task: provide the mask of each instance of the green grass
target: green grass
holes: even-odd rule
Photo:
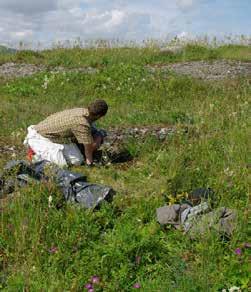
[[[163,73],[151,73],[145,69],[145,64],[195,60],[208,60],[225,58],[250,61],[250,47],[227,46],[214,49],[189,45],[182,54],[164,55],[155,48],[130,48],[88,50],[74,49],[70,50],[60,49],[37,53],[31,52],[20,52],[14,55],[0,55],[0,63],[12,61],[71,67],[92,66],[99,68],[99,73],[91,75],[76,73],[40,73],[33,76],[9,81],[0,80],[0,143],[21,145],[28,125],[37,123],[49,114],[62,109],[84,105],[96,98],[105,98],[110,106],[109,113],[99,124],[103,127],[138,125],[167,124],[175,125],[177,132],[162,144],[150,137],[144,143],[133,140],[128,141],[128,147],[135,156],[133,163],[88,169],[83,166],[73,170],[85,173],[90,181],[110,185],[118,192],[111,203],[104,203],[99,211],[92,212],[81,209],[75,205],[64,205],[59,211],[56,207],[61,198],[58,190],[52,185],[30,187],[22,190],[9,199],[1,202],[0,267],[0,284],[3,291],[85,291],[84,286],[93,274],[101,277],[101,283],[94,291],[133,291],[133,285],[138,281],[141,285],[141,291],[219,291],[235,286],[241,287],[243,291],[248,291],[249,280],[248,265],[249,249],[242,248],[242,256],[236,256],[235,249],[242,246],[251,237],[248,232],[249,176],[249,102],[251,94],[250,78],[217,82],[205,82],[186,77],[172,75],[168,77]],[[230,242],[223,241],[213,232],[193,241],[179,231],[159,226],[156,221],[155,209],[167,203],[171,195],[174,199],[179,194],[193,190],[198,187],[210,187],[216,191],[215,205],[238,209],[238,226]],[[0,166],[11,158],[1,155]],[[45,74],[49,80],[47,89],[43,88]],[[53,198],[52,208],[47,205],[50,194]],[[54,246],[56,253],[48,252]],[[183,130],[184,126],[189,130],[186,134]]]

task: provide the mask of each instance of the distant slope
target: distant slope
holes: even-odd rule
[[[7,46],[0,45],[0,53],[14,53],[17,51],[15,49],[6,47]]]

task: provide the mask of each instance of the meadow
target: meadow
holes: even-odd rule
[[[50,114],[66,108],[86,106],[92,99],[101,98],[109,103],[109,113],[97,124],[103,128],[124,127],[138,125],[169,125],[175,127],[175,132],[162,143],[150,136],[142,142],[130,138],[126,146],[134,158],[132,162],[89,168],[84,166],[72,168],[87,175],[89,181],[109,185],[117,192],[112,203],[103,203],[99,210],[92,211],[83,209],[76,205],[65,204],[58,210],[57,203],[61,200],[60,193],[54,185],[36,185],[25,188],[1,200],[0,251],[0,289],[4,291],[89,291],[85,287],[95,275],[94,291],[223,291],[235,286],[246,292],[250,287],[250,259],[249,201],[250,163],[249,152],[251,80],[250,76],[214,81],[207,81],[159,70],[149,71],[147,65],[172,63],[184,61],[206,60],[210,62],[223,59],[251,62],[251,48],[247,46],[227,45],[214,48],[196,44],[189,44],[182,51],[173,54],[162,52],[155,46],[129,48],[61,48],[39,52],[31,51],[19,51],[13,54],[0,53],[0,65],[7,62],[41,64],[46,66],[48,70],[28,77],[10,79],[0,78],[0,145],[17,145],[21,149],[27,126],[37,123]],[[170,226],[160,226],[156,220],[156,208],[174,202],[178,202],[183,195],[199,187],[210,187],[216,192],[214,205],[236,209],[238,213],[238,225],[230,240],[221,239],[215,232],[209,232],[195,241]],[[91,66],[99,71],[92,74],[71,71],[67,69]],[[0,154],[0,168],[13,157]],[[60,72],[50,71],[57,66],[68,68]],[[25,151],[20,150],[15,159],[24,157]],[[52,196],[52,202],[47,201]]]

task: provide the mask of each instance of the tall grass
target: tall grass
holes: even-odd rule
[[[225,58],[250,61],[250,47],[228,46],[213,48],[188,45],[182,53],[166,55],[153,47],[143,48],[63,49],[57,49],[36,53],[28,51],[6,56],[0,55],[0,62],[12,61],[45,64],[51,67],[61,65],[67,67],[94,66],[100,70],[95,74],[85,74],[69,72],[61,73],[44,72],[33,76],[9,81],[2,80],[0,84],[0,98],[1,144],[22,143],[28,125],[37,123],[49,114],[65,108],[86,105],[89,101],[99,97],[107,100],[110,106],[108,115],[99,124],[103,127],[162,124],[175,125],[176,132],[162,144],[150,137],[143,142],[129,140],[127,146],[135,157],[134,161],[127,165],[113,165],[91,169],[80,167],[73,169],[87,174],[89,181],[111,185],[117,192],[112,203],[104,203],[99,211],[91,212],[75,205],[63,204],[62,208],[57,208],[61,195],[53,184],[32,186],[21,190],[1,202],[0,248],[1,290],[9,291],[87,291],[84,287],[93,275],[98,275],[101,282],[95,287],[95,291],[134,291],[133,285],[139,282],[142,291],[221,291],[235,285],[248,292],[249,281],[248,260],[251,251],[243,245],[248,242],[249,166],[249,101],[251,94],[250,80],[246,78],[216,82],[207,82],[160,72],[150,73],[144,65],[154,63],[165,63],[198,59],[218,59]],[[229,241],[223,241],[213,232],[204,235],[193,242],[180,231],[157,225],[154,209],[168,203],[171,196],[175,202],[179,194],[193,190],[198,187],[210,187],[216,192],[215,207],[224,206],[236,209],[238,213],[238,224],[233,236]],[[1,165],[11,158],[1,155]],[[235,253],[236,248],[241,248],[241,256]],[[48,201],[49,196],[53,197],[52,206]],[[42,86],[49,79],[47,87]]]

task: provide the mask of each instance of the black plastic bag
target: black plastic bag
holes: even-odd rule
[[[86,176],[82,174],[76,173],[69,170],[60,168],[54,165],[49,164],[47,161],[43,161],[33,164],[29,164],[24,161],[10,161],[4,169],[3,175],[0,176],[0,195],[13,192],[18,187],[22,187],[34,182],[40,182],[43,180],[47,181],[49,178],[45,174],[45,166],[50,165],[50,177],[56,184],[58,186],[66,201],[78,203],[84,207],[94,209],[104,200],[110,201],[115,193],[113,189],[107,186],[89,183],[86,182]]]

